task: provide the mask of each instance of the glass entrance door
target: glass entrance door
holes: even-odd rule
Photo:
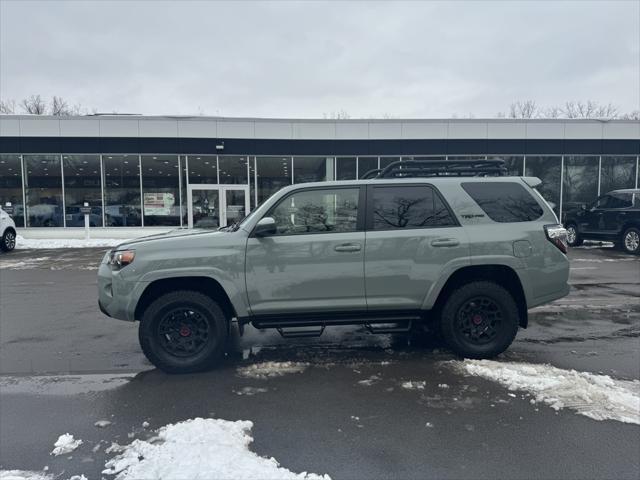
[[[199,184],[195,185],[188,185],[187,191],[188,203],[188,228],[217,228],[226,226],[242,219],[249,211],[249,187],[232,185],[208,185]]]

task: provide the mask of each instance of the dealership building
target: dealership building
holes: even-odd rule
[[[87,202],[91,208],[90,224],[97,231],[169,229],[179,227],[222,226],[242,216],[285,185],[328,180],[353,180],[395,161],[418,159],[503,159],[513,174],[539,177],[543,182],[540,191],[560,215],[570,207],[593,201],[598,195],[614,189],[639,187],[640,121],[617,121],[547,119],[515,120],[506,119],[384,120],[325,120],[103,115],[72,117],[5,115],[0,116],[0,202],[12,215],[21,232],[49,229],[80,232],[85,222],[81,207]]]

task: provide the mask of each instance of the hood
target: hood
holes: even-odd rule
[[[134,248],[138,245],[143,246],[141,245],[156,241],[181,237],[190,237],[198,235],[219,235],[224,233],[217,230],[205,229],[188,229],[184,228],[174,230],[164,233],[151,235],[134,239],[123,243],[114,248],[114,250],[119,250],[129,248]]]

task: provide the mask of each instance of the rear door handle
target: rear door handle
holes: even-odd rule
[[[335,246],[334,249],[337,252],[356,252],[361,250],[361,244],[348,243],[347,244],[343,244]]]
[[[431,246],[436,247],[454,247],[459,245],[459,241],[457,239],[447,238],[438,238],[440,239],[435,239],[431,241]]]

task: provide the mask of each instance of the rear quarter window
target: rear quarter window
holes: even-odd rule
[[[496,222],[505,223],[533,221],[543,216],[543,209],[531,194],[521,184],[514,182],[491,182],[481,183],[461,183],[462,187],[489,217]]]

